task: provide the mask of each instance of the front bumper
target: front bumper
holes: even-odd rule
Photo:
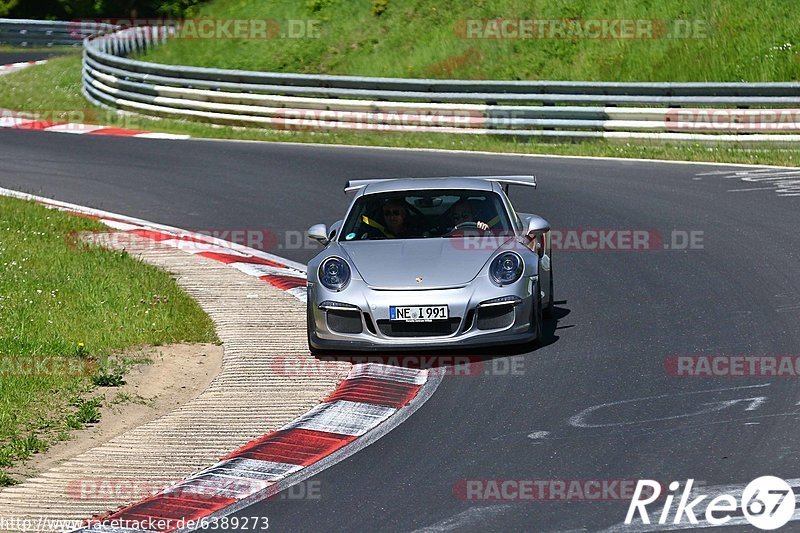
[[[308,324],[309,342],[313,348],[329,350],[408,350],[471,347],[526,343],[535,340],[536,330],[533,320],[534,292],[538,288],[536,276],[528,276],[507,287],[497,287],[486,277],[479,277],[464,287],[420,290],[388,290],[371,288],[359,280],[353,280],[346,290],[336,293],[318,284],[310,284],[308,292]],[[447,305],[451,319],[447,322],[419,323],[400,323],[389,320],[389,306],[416,306],[421,305]],[[508,302],[495,302],[499,298],[514,299]]]

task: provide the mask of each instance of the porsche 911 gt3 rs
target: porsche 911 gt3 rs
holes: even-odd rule
[[[510,185],[537,186],[534,176],[482,176],[436,178],[356,180],[348,182],[345,191],[356,193],[345,217],[328,228],[323,223],[311,227],[307,233],[326,247],[308,264],[307,315],[309,348],[314,352],[330,350],[394,350],[444,348],[524,343],[542,340],[542,316],[553,309],[553,283],[549,223],[539,215],[516,213],[506,193]]]

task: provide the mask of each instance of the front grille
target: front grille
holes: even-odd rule
[[[357,334],[362,332],[362,326],[361,313],[356,310],[328,310],[326,313],[328,328],[334,332],[348,334]]]
[[[377,320],[378,327],[383,335],[393,337],[414,337],[445,336],[453,334],[457,329],[460,323],[460,317],[452,317],[446,321],[418,322],[404,322],[385,320]]]
[[[508,327],[513,323],[515,315],[514,306],[510,305],[499,305],[479,308],[477,314],[477,328],[481,330],[486,330],[499,329]]]

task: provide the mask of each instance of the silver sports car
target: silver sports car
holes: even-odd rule
[[[542,316],[553,309],[553,285],[549,223],[538,215],[516,213],[507,196],[509,185],[537,186],[534,176],[484,176],[434,178],[357,180],[348,182],[345,191],[355,193],[345,218],[327,228],[323,223],[310,227],[308,235],[326,246],[308,265],[308,344],[314,353],[330,350],[396,350],[471,347],[540,341],[542,334]]]

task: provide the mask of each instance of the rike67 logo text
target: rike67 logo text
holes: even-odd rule
[[[663,505],[654,510],[654,519],[659,524],[673,524],[689,523],[694,525],[699,524],[698,515],[706,520],[700,527],[730,525],[745,523],[739,518],[743,516],[749,524],[763,530],[773,530],[782,527],[792,519],[796,507],[795,495],[790,485],[783,479],[772,476],[764,476],[751,481],[743,490],[739,487],[722,487],[728,490],[714,490],[716,487],[704,487],[692,494],[693,479],[687,480],[681,492],[679,481],[672,481],[668,487],[669,491],[663,499]],[[624,523],[630,525],[638,513],[641,523],[650,525],[651,519],[647,507],[660,499],[662,495],[662,486],[659,482],[651,480],[638,480]],[[677,499],[677,503],[673,514],[673,504]],[[704,504],[705,508],[704,513],[700,512]]]

